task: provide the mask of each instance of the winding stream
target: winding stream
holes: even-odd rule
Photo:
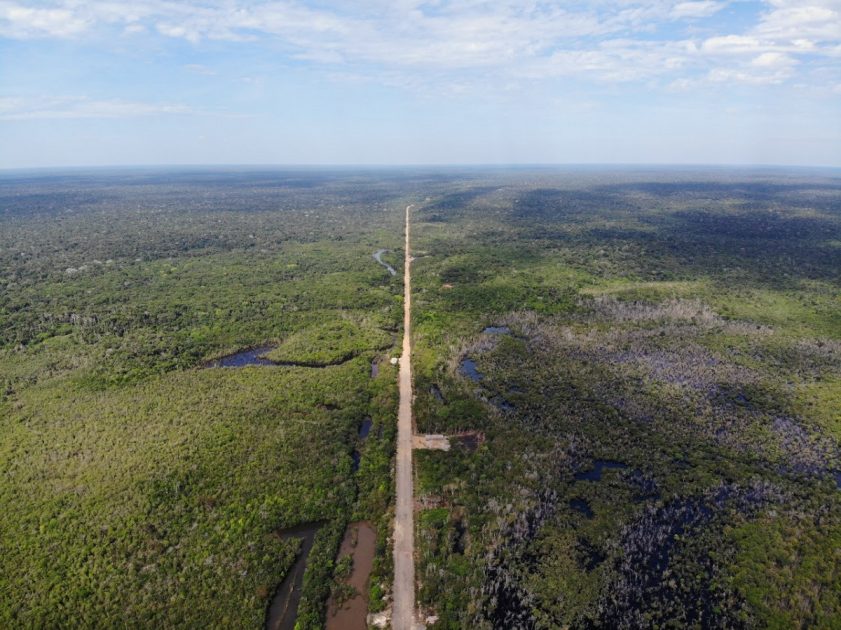
[[[308,556],[313,546],[315,537],[323,522],[313,522],[300,525],[278,532],[282,540],[297,538],[301,540],[295,562],[284,578],[274,595],[268,608],[265,626],[266,630],[294,630],[297,616],[297,610],[302,593],[302,585],[307,563]]]
[[[387,263],[382,260],[382,255],[390,250],[384,249],[380,249],[372,255],[375,260],[381,265],[387,269],[390,274],[391,275],[396,277],[397,273],[395,269]]]

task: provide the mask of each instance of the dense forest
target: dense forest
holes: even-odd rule
[[[416,451],[417,593],[429,628],[839,627],[841,621],[841,180],[838,171],[687,169],[499,169],[428,170],[130,170],[0,175],[0,627],[261,627],[277,587],[291,571],[302,542],[282,533],[307,524],[318,528],[307,561],[296,628],[321,628],[350,568],[335,559],[348,522],[375,523],[378,538],[367,603],[371,612],[389,608],[397,370],[388,360],[399,353],[402,319],[403,210],[412,202],[414,418],[419,432],[450,435],[450,451]],[[380,250],[396,276],[371,257]]]
[[[0,470],[0,627],[148,627],[260,627],[271,598],[295,560],[300,540],[281,533],[302,524],[319,523],[297,612],[299,628],[321,627],[333,581],[334,560],[346,523],[356,518],[380,524],[371,607],[383,606],[391,572],[387,543],[396,401],[395,370],[387,360],[401,321],[401,284],[371,257],[374,250],[401,245],[402,222],[393,210],[404,191],[385,174],[375,177],[343,173],[177,172],[142,171],[43,176],[8,175],[0,179]],[[248,348],[265,348],[263,364],[214,369],[226,355]],[[364,442],[358,428],[367,421],[374,425]]]

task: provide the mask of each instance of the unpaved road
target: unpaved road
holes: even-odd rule
[[[413,472],[412,455],[413,441],[411,353],[411,331],[410,224],[409,220],[411,204],[406,209],[404,280],[404,330],[402,351],[399,368],[399,401],[396,472],[396,513],[394,537],[394,598],[392,618],[393,630],[412,630],[415,626],[415,590],[413,500]]]

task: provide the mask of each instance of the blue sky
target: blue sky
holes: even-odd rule
[[[777,164],[841,166],[841,0],[649,0],[537,1],[523,0],[317,0],[312,2],[240,0],[82,0],[0,1],[0,168],[140,164],[408,164],[541,163]]]

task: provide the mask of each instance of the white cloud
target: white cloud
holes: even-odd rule
[[[69,8],[31,8],[12,2],[0,2],[0,36],[23,39],[46,36],[53,37],[66,37],[78,34],[85,30],[88,26],[88,22]]]
[[[570,76],[600,81],[623,82],[663,77],[663,82],[686,87],[704,78],[718,82],[762,75],[766,83],[769,68],[776,64],[775,80],[829,64],[841,54],[841,0],[768,0],[753,26],[695,41],[677,31],[671,39],[664,39],[662,27],[681,28],[680,22],[713,16],[729,4],[728,0],[594,0],[588,3],[553,3],[536,0],[391,0],[327,0],[311,7],[293,0],[135,0],[129,4],[112,0],[46,0],[40,9],[30,9],[13,2],[0,0],[0,37],[76,37],[89,32],[107,37],[109,33],[180,39],[196,44],[209,39],[257,44],[266,41],[289,57],[323,67],[332,74],[381,76],[384,83],[423,84],[432,76],[454,85],[475,82],[476,77],[464,77],[467,72],[492,74],[498,85],[525,78],[534,80]],[[407,75],[427,74],[418,82]],[[658,37],[648,37],[659,28]]]
[[[76,97],[47,97],[39,99],[28,99],[9,97],[0,97],[0,120],[72,119],[119,118],[197,113],[192,109],[184,104],[135,102],[116,99],[108,100],[99,100]]]
[[[712,69],[707,76],[708,81],[714,83],[740,84],[751,85],[776,85],[784,82],[791,77],[792,73],[788,68],[757,72],[740,68],[728,68],[721,67]]]
[[[202,64],[187,64],[183,67],[187,70],[192,73],[205,76],[213,76],[217,74],[217,72],[211,68]]]
[[[675,19],[704,18],[715,14],[727,5],[723,2],[719,2],[711,0],[700,0],[698,1],[680,2],[671,9],[670,16]]]
[[[758,68],[789,68],[797,63],[795,59],[786,54],[778,52],[766,52],[754,58],[751,62],[751,65]]]
[[[704,41],[701,48],[705,52],[715,54],[734,54],[755,53],[766,46],[757,38],[752,36],[738,35],[728,35],[722,36],[712,37]]]
[[[819,42],[838,41],[841,37],[841,2],[836,1],[804,0],[795,1],[785,0],[773,0],[770,4],[774,7],[763,16],[755,31],[766,39],[789,41],[797,39],[804,39]]]

